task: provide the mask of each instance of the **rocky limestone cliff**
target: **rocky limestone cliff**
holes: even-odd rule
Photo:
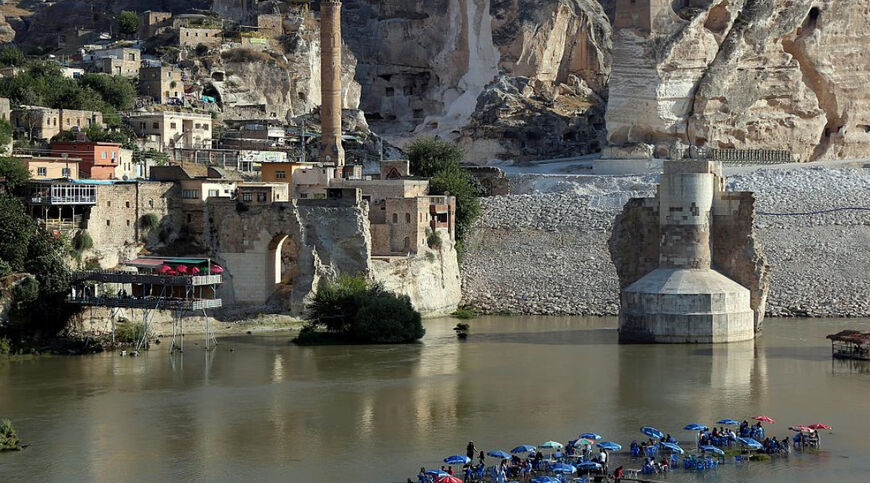
[[[602,96],[609,71],[609,23],[600,4],[593,0],[401,0],[390,2],[344,1],[343,20],[345,40],[358,59],[356,79],[362,86],[361,106],[375,130],[400,145],[419,135],[436,135],[460,140],[470,151],[470,161],[483,162],[496,158],[523,158],[515,152],[517,145],[538,157],[563,153],[565,149],[550,138],[537,139],[522,132],[538,121],[536,114],[544,111],[561,118],[558,123],[565,126],[584,124],[568,136],[584,137],[586,130],[586,111],[603,105]],[[534,100],[541,105],[517,114],[504,113],[513,119],[495,130],[486,125],[493,112],[485,98],[502,97],[518,104],[526,103],[527,96],[503,89],[499,76],[531,79],[542,94]],[[588,96],[585,87],[575,104],[566,110],[555,103],[553,93],[566,84],[565,97],[579,80],[595,93],[597,98]],[[503,134],[515,131],[520,141],[506,140]],[[591,98],[595,104],[587,106]]]
[[[422,313],[431,315],[451,313],[456,310],[461,299],[461,283],[456,251],[453,242],[446,241],[439,249],[426,249],[412,257],[384,259],[377,258],[372,261],[373,279],[383,284],[386,289],[409,297],[413,306]]]
[[[866,156],[870,148],[870,124],[866,98],[857,91],[870,76],[870,63],[866,60],[862,26],[870,20],[866,3],[858,0],[823,1],[813,0],[717,0],[701,2],[675,2],[677,12],[666,6],[655,18],[651,29],[618,27],[613,33],[613,69],[607,113],[608,142],[617,145],[644,143],[656,145],[660,153],[674,140],[719,148],[760,148],[792,150],[801,160]]]

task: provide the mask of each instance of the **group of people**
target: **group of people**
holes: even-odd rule
[[[669,460],[665,457],[661,457],[657,460],[654,458],[649,457],[645,457],[641,470],[641,474],[652,474],[665,473],[669,471],[670,467]]]
[[[509,481],[528,481],[537,475],[550,474],[559,469],[554,465],[562,463],[576,465],[589,462],[598,463],[596,478],[612,478],[619,482],[623,477],[623,466],[616,468],[611,476],[608,471],[609,455],[605,449],[592,447],[588,444],[578,444],[579,439],[566,444],[563,451],[556,449],[546,457],[540,450],[534,448],[523,457],[515,454],[500,460],[497,465],[486,467],[485,453],[477,450],[472,440],[466,446],[466,462],[462,465],[459,474],[450,466],[441,466],[441,472],[461,478],[465,483],[488,481],[495,483],[505,483]],[[805,447],[818,447],[820,443],[818,431],[800,426],[793,438],[766,437],[765,431],[760,422],[750,424],[745,420],[738,425],[733,421],[737,431],[725,426],[699,430],[696,443],[698,448],[705,452],[704,446],[723,448],[731,447],[743,438],[751,438],[762,445],[755,452],[769,454],[789,454],[791,443],[797,451]],[[669,472],[672,467],[681,463],[681,458],[675,453],[662,454],[662,443],[680,444],[669,433],[658,439],[649,438],[646,442],[632,441],[629,453],[632,458],[644,457],[642,467],[638,471],[643,474],[663,474]],[[717,458],[701,453],[700,459],[692,454],[686,457],[686,468],[699,461],[713,468],[718,462]],[[418,479],[419,483],[429,483],[437,480],[438,476],[421,467]],[[563,475],[555,475],[563,480]],[[665,449],[672,446],[665,444]]]
[[[737,442],[738,434],[729,428],[724,427],[716,428],[714,427],[711,431],[699,430],[698,439],[698,447],[703,446],[710,445],[718,447],[729,447]],[[745,432],[743,427],[741,424],[740,432],[742,437],[752,437],[750,436],[742,436]],[[745,420],[743,424],[747,424]],[[761,429],[762,435],[763,433],[763,429]]]

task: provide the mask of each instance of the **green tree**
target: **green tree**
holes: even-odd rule
[[[307,319],[312,325],[321,326],[330,332],[343,333],[349,332],[354,318],[359,307],[359,301],[369,290],[368,282],[362,277],[357,277],[341,274],[337,280],[333,281],[326,279],[321,280],[314,297],[307,308],[308,312]]]
[[[19,159],[11,157],[0,157],[0,188],[0,192],[5,191],[8,193],[20,193],[29,180],[30,175],[26,165]]]
[[[80,86],[91,89],[100,95],[103,101],[118,110],[126,110],[134,107],[137,93],[136,88],[130,80],[121,76],[112,76],[105,74],[85,74],[79,78],[79,82]]]
[[[430,179],[429,188],[429,193],[435,195],[444,195],[448,194],[456,198],[456,239],[461,242],[469,232],[475,221],[479,216],[482,209],[478,198],[482,191],[479,184],[472,175],[460,167],[455,166],[441,170]]]
[[[430,177],[434,176],[437,172],[449,167],[458,167],[464,158],[464,153],[461,148],[454,143],[436,138],[429,137],[415,139],[409,147],[408,156],[411,173],[417,176]]]
[[[11,44],[7,44],[0,47],[0,66],[7,67],[21,67],[26,65],[27,61],[26,57],[18,48]]]
[[[36,231],[36,227],[32,218],[27,215],[20,200],[8,194],[0,193],[0,258],[8,263],[14,273],[23,271],[28,253],[29,244]]]
[[[336,281],[324,280],[320,283],[313,299],[309,304],[307,318],[308,323],[306,331],[309,334],[318,328],[322,328],[333,334],[345,337],[355,342],[368,343],[396,343],[413,342],[424,335],[420,314],[412,306],[407,296],[399,296],[384,289],[382,285],[368,282],[365,278],[342,275]]]
[[[0,153],[4,153],[8,152],[8,148],[9,144],[13,142],[13,128],[10,122],[4,119],[0,119]]]
[[[130,36],[136,34],[139,29],[139,18],[135,11],[122,11],[118,18],[119,29],[122,34]]]
[[[400,296],[387,292],[383,292],[376,295],[367,297],[357,312],[352,329],[353,338],[358,342],[375,343],[406,343],[415,341],[423,337],[425,330],[422,325],[421,314],[415,310],[407,296]]]

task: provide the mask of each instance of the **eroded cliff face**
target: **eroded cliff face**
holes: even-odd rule
[[[461,283],[456,251],[453,243],[446,239],[438,249],[425,249],[413,257],[382,259],[374,259],[372,265],[374,280],[383,284],[387,290],[409,297],[413,306],[421,313],[431,315],[451,313],[456,310],[461,299]]]
[[[867,97],[858,91],[870,76],[870,62],[866,60],[862,27],[870,20],[870,12],[863,1],[777,0],[717,0],[701,2],[677,2],[687,6],[674,12],[667,6],[655,16],[651,30],[636,26],[616,28],[613,39],[613,68],[607,114],[608,141],[615,145],[639,143],[655,144],[661,154],[674,140],[719,148],[757,148],[790,150],[803,161],[827,158],[862,157],[870,150],[870,126]]]
[[[484,162],[497,158],[544,157],[563,153],[566,148],[560,144],[561,139],[585,139],[591,127],[596,141],[603,130],[603,123],[591,126],[589,110],[603,112],[603,97],[609,71],[610,25],[602,7],[596,0],[402,0],[387,2],[361,0],[344,2],[343,19],[345,41],[358,59],[356,79],[362,86],[361,105],[374,129],[401,146],[419,135],[436,135],[460,141],[469,151],[469,161]],[[551,125],[560,125],[557,136],[538,136],[538,113],[557,118]],[[594,147],[594,141],[568,147],[582,150]],[[531,85],[531,91],[506,87],[515,84]],[[498,98],[505,99],[501,107],[491,101]]]

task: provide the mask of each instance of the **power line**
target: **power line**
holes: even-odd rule
[[[870,207],[839,207],[835,208],[804,212],[780,213],[757,211],[755,214],[767,216],[807,216],[845,211],[870,211]]]

